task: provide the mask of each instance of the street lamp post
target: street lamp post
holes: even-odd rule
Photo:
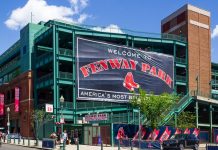
[[[10,118],[9,117],[10,109],[11,108],[7,107],[8,120],[7,124],[8,128],[8,129],[7,133],[8,131],[8,137],[9,137],[10,132]],[[10,139],[8,138],[8,140]]]
[[[10,119],[9,112],[10,114],[10,109],[11,108],[7,107],[8,119],[7,125],[8,127],[8,134],[10,134]]]
[[[141,140],[141,122],[140,118],[141,120],[140,108],[139,106],[139,113],[138,111],[139,117],[139,132],[138,130],[139,134],[139,150],[141,149],[141,142],[140,144]]]
[[[63,94],[60,98],[61,110],[61,115],[60,119],[61,127],[61,140],[62,150],[65,150],[65,144],[63,140],[64,140],[63,137],[64,137],[63,132],[63,122],[64,124],[63,115],[63,107],[64,99]]]

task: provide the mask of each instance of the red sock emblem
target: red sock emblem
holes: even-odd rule
[[[124,87],[131,91],[134,91],[134,88],[139,88],[139,84],[134,81],[133,74],[130,72],[129,71],[125,77],[123,84]]]

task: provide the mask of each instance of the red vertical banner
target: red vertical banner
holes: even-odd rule
[[[3,115],[4,115],[4,94],[0,94],[0,116]]]
[[[20,95],[19,91],[20,91],[18,87],[15,87],[15,112],[19,112],[19,99]]]

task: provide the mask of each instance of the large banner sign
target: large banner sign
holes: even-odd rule
[[[15,87],[15,112],[19,112],[19,99],[20,101],[19,96],[20,98],[19,88],[17,87]]]
[[[171,93],[173,92],[174,76],[174,60],[172,56],[152,52],[148,52],[144,51],[123,46],[116,45],[100,42],[90,40],[86,39],[78,38],[77,41],[77,59],[78,99],[85,100],[96,100],[118,102],[128,102],[132,97],[132,93],[133,91],[137,92],[140,87],[148,92],[152,92],[157,95],[164,92]]]
[[[4,94],[0,94],[0,115],[4,115]]]

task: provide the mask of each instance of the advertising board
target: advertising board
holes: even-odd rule
[[[117,102],[128,102],[133,96],[133,92],[137,93],[140,88],[158,95],[164,92],[171,93],[173,92],[174,78],[174,60],[172,56],[159,53],[149,52],[124,46],[116,45],[103,42],[95,41],[90,40],[81,38],[77,38],[77,72],[78,100],[95,100]]]

